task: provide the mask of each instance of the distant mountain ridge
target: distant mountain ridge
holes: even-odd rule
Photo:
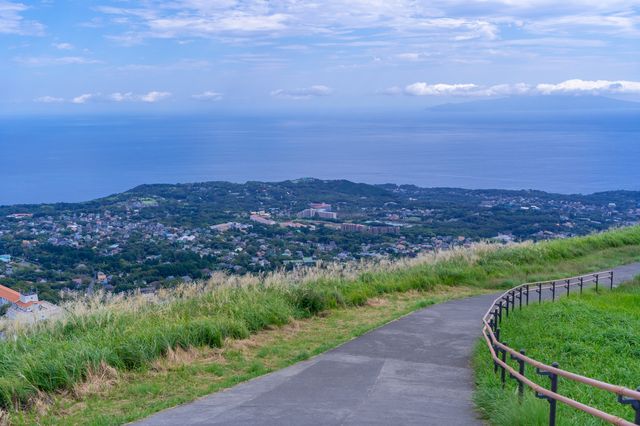
[[[437,112],[493,112],[497,111],[510,112],[524,112],[529,111],[533,112],[556,111],[587,111],[610,110],[635,110],[640,111],[640,102],[625,101],[601,96],[534,95],[536,96],[516,96],[486,100],[480,100],[458,103],[450,103],[434,106],[427,110]]]
[[[142,197],[159,197],[184,202],[230,202],[236,206],[243,205],[243,209],[257,208],[253,205],[247,204],[243,197],[237,198],[235,193],[247,192],[260,199],[259,193],[268,192],[278,200],[296,198],[303,204],[323,200],[333,202],[364,200],[375,204],[394,201],[398,201],[399,193],[420,193],[429,197],[452,197],[457,202],[462,202],[479,195],[485,196],[521,196],[586,201],[607,199],[612,197],[635,198],[640,197],[640,191],[624,190],[615,190],[603,191],[586,194],[563,194],[533,189],[475,189],[452,187],[426,187],[410,184],[375,184],[356,182],[344,179],[321,179],[308,177],[274,182],[250,181],[243,183],[223,181],[214,181],[183,183],[165,183],[143,184],[123,192],[117,193],[87,201],[31,204],[0,205],[0,218],[15,212],[39,212],[40,208],[49,211],[81,208],[93,211],[100,208],[111,207],[115,204]]]

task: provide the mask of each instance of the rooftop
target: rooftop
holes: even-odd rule
[[[18,292],[2,285],[0,285],[0,298],[6,299],[7,300],[12,303],[16,303],[20,301],[21,294]]]

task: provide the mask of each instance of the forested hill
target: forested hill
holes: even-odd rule
[[[640,191],[607,191],[587,195],[577,194],[557,194],[534,190],[512,190],[486,189],[476,190],[456,188],[424,188],[413,185],[402,185],[390,184],[374,185],[343,180],[325,180],[305,178],[272,183],[251,181],[243,184],[219,181],[179,184],[151,184],[141,185],[125,192],[81,203],[66,203],[0,206],[0,216],[18,212],[41,214],[57,211],[94,211],[107,208],[114,209],[121,207],[122,203],[142,197],[155,197],[167,202],[203,204],[221,210],[239,210],[280,207],[288,207],[299,204],[304,205],[321,200],[330,203],[347,205],[353,208],[373,206],[393,202],[401,206],[411,208],[418,206],[435,207],[450,204],[475,210],[478,204],[489,199],[501,198],[506,200],[527,199],[542,202],[574,202],[597,205],[615,203],[621,208],[636,208],[640,199]]]

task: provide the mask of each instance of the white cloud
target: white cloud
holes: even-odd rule
[[[323,85],[314,85],[306,88],[288,89],[278,89],[271,92],[272,96],[277,98],[297,100],[303,100],[330,95],[333,91],[331,88]]]
[[[145,94],[135,94],[132,92],[116,92],[111,94],[107,96],[107,100],[120,103],[121,102],[136,102],[155,103],[167,98],[171,96],[170,92],[152,91]]]
[[[424,53],[410,52],[406,53],[396,54],[396,58],[404,61],[415,62],[421,61],[426,59],[430,56]]]
[[[50,56],[42,56],[38,57],[22,57],[14,58],[15,61],[21,64],[34,67],[41,67],[59,65],[76,65],[99,64],[101,61],[78,56],[48,57]]]
[[[62,43],[53,43],[52,46],[59,50],[73,50],[74,48],[74,46],[72,44],[64,42],[60,42]]]
[[[87,93],[76,96],[68,100],[60,97],[44,96],[34,99],[34,102],[43,103],[60,103],[67,102],[75,104],[85,104],[91,102],[112,102],[116,103],[131,102],[156,103],[171,96],[171,92],[151,91],[147,93],[139,94],[131,92],[116,92],[106,95],[99,93]]]
[[[169,2],[158,0],[150,0],[137,7],[100,7],[96,10],[111,17],[111,22],[124,26],[126,31],[109,38],[130,44],[138,42],[144,38],[203,37],[217,37],[223,34],[251,35],[261,31],[273,35],[290,35],[294,34],[334,36],[362,29],[390,30],[399,32],[433,34],[452,40],[495,39],[499,32],[499,27],[488,18],[450,18],[444,9],[424,5],[413,0],[325,0],[318,2],[291,0],[268,2],[263,0],[217,1],[176,0]]]
[[[477,85],[468,83],[460,84],[453,84],[439,83],[430,85],[424,82],[416,82],[405,87],[405,93],[414,96],[423,96],[462,95],[468,95],[478,88]]]
[[[25,4],[4,0],[0,0],[0,34],[34,35],[42,35],[44,32],[44,26],[38,22],[34,21],[25,20],[22,15],[22,13],[29,9]]]
[[[276,14],[265,16],[252,16],[244,14],[235,13],[216,19],[212,19],[205,17],[196,16],[190,17],[175,17],[156,19],[152,19],[147,22],[149,29],[155,36],[164,37],[187,36],[204,36],[229,32],[250,33],[281,30],[286,28],[285,21],[289,18],[285,15],[281,14]]]
[[[505,96],[522,95],[531,94],[533,89],[531,85],[524,83],[518,83],[514,84],[501,84],[495,85],[480,89],[474,92],[474,96]]]
[[[381,93],[393,95],[403,94],[414,96],[451,96],[474,97],[489,97],[533,95],[584,94],[609,95],[624,94],[640,94],[640,82],[621,80],[616,81],[606,80],[587,80],[573,79],[558,83],[542,83],[535,85],[525,83],[507,84],[501,84],[486,86],[470,83],[458,84],[443,83],[431,84],[419,82],[408,85],[402,90],[396,86],[386,89]]]
[[[631,35],[636,35],[640,34],[638,27],[640,20],[637,15],[623,16],[625,15],[588,15],[580,14],[578,15],[566,15],[537,20],[532,20],[524,24],[525,28],[533,32],[550,33],[569,34],[579,29],[584,29],[605,34],[608,33],[615,33]]]
[[[95,98],[96,95],[89,93],[85,94],[83,94],[73,98],[71,102],[75,104],[84,104],[91,100]]]
[[[41,103],[61,103],[65,101],[65,99],[64,98],[49,96],[43,96],[35,99],[34,98],[34,102]]]
[[[107,96],[107,99],[116,102],[134,101],[137,97],[131,92],[121,93],[123,92],[116,92],[111,94]]]
[[[614,43],[619,39],[628,44],[640,34],[640,0],[464,0],[324,0],[320,1],[282,0],[147,0],[138,2],[126,1],[111,2],[119,6],[98,7],[94,9],[101,14],[98,24],[111,27],[105,37],[117,43],[128,46],[140,44],[151,38],[176,39],[178,43],[204,38],[242,47],[249,42],[263,43],[281,51],[280,58],[286,56],[285,51],[299,35],[310,53],[332,44],[338,47],[328,59],[337,67],[360,61],[365,57],[393,58],[397,61],[422,61],[443,58],[440,62],[495,63],[497,55],[521,59],[534,56],[574,58],[571,54],[581,49],[587,55],[598,55],[610,59],[614,51],[625,49],[633,55],[633,47]],[[611,46],[611,52],[586,50],[598,43]],[[504,49],[509,41],[521,44],[521,48]]]
[[[155,103],[167,98],[171,96],[171,93],[169,92],[152,91],[148,93],[140,96],[140,100],[143,102],[150,103]]]
[[[204,101],[218,101],[222,99],[223,95],[220,93],[213,91],[205,91],[205,92],[198,94],[192,95],[192,98],[197,100]]]
[[[615,81],[605,80],[588,80],[572,79],[556,84],[541,83],[536,86],[537,93],[546,94],[627,94],[640,94],[640,81],[631,81],[619,80]]]
[[[482,38],[492,40],[497,38],[499,30],[497,25],[486,20],[472,20],[460,18],[432,18],[434,19],[418,20],[415,25],[414,29],[418,30],[422,29],[435,30],[460,31],[453,34],[453,39],[458,41]]]

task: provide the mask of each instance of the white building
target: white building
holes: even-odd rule
[[[11,304],[5,316],[9,319],[27,323],[47,319],[61,312],[59,307],[51,303],[44,301],[39,301],[37,294],[24,295],[7,287],[0,285],[0,305]]]

